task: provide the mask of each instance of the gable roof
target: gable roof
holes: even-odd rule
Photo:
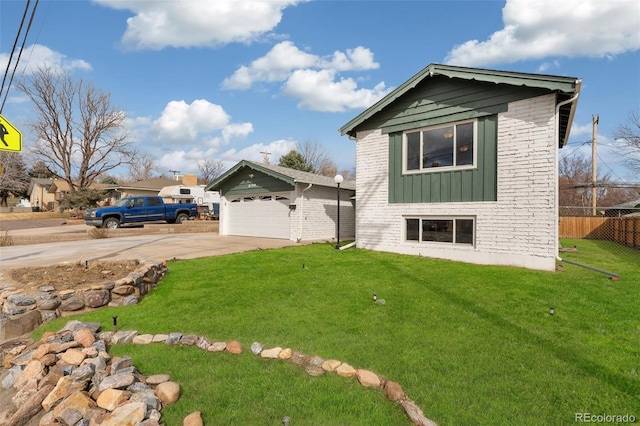
[[[640,208],[640,199],[635,199],[637,200],[632,200],[627,202],[612,206],[604,208],[603,210],[616,210],[633,209]]]
[[[143,180],[125,184],[121,185],[116,185],[115,189],[119,190],[123,189],[132,190],[148,190],[152,191],[159,190],[166,186],[181,184],[183,182],[165,178],[153,178],[151,179]]]
[[[243,169],[247,168],[258,171],[285,182],[293,186],[297,183],[307,183],[322,186],[335,187],[334,178],[274,165],[269,164],[257,163],[246,160],[242,160],[206,187],[205,190],[219,190],[221,186],[237,172]],[[341,184],[341,188],[346,189],[355,190],[355,181],[345,181]]]
[[[458,79],[529,88],[546,90],[557,93],[556,105],[571,100],[561,107],[560,112],[559,135],[559,147],[566,145],[577,104],[577,100],[581,87],[581,80],[577,78],[550,75],[503,71],[455,66],[432,63],[423,69],[383,98],[340,128],[340,134],[354,137],[358,127],[378,113],[383,110],[424,81],[435,76],[443,76],[452,79]]]

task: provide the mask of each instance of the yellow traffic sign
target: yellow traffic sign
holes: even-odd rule
[[[5,151],[14,151],[18,152],[22,151],[22,136],[20,131],[7,120],[2,116],[0,114],[0,150]]]

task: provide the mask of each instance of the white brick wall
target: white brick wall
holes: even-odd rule
[[[330,240],[335,241],[337,212],[337,188],[314,185],[303,192],[309,184],[299,183],[292,199],[295,199],[296,209],[293,213],[291,220],[291,240],[311,241],[316,240]],[[340,207],[340,239],[353,239],[355,233],[355,213],[352,201],[350,197],[353,191],[341,190]]]
[[[555,126],[555,98],[553,94],[511,103],[507,112],[498,115],[497,202],[460,203],[388,204],[388,135],[384,135],[378,130],[357,133],[357,200],[356,225],[357,247],[440,258],[483,264],[511,265],[546,270],[555,269],[555,241],[557,237],[557,219],[555,213],[557,145]],[[403,215],[449,216],[476,216],[476,247],[456,247],[446,244],[431,243],[411,244],[403,241],[404,224]]]

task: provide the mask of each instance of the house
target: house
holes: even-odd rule
[[[156,196],[163,187],[180,183],[179,181],[165,178],[152,178],[150,179],[142,180],[113,186],[113,190],[120,194],[120,198],[124,198],[132,196]]]
[[[558,249],[558,150],[567,143],[581,87],[581,80],[576,78],[431,64],[342,127],[340,132],[356,141],[357,198],[356,225],[357,247],[482,264],[510,265],[545,270],[554,270]]]
[[[45,210],[50,211],[54,210],[55,194],[48,191],[53,182],[53,179],[45,178],[31,178],[30,184],[28,192],[30,205],[40,210]]]
[[[355,231],[354,224],[355,216],[353,198],[355,191],[355,183],[344,181],[338,190],[333,178],[267,164],[261,164],[243,160],[206,187],[207,191],[220,191],[220,235],[232,235],[277,238],[299,241],[334,239],[337,233],[338,203],[338,193],[340,197],[339,227],[341,239],[352,238]]]
[[[640,199],[636,199],[628,202],[605,208],[604,211],[604,215],[608,217],[620,217],[630,215],[636,215],[640,214]]]

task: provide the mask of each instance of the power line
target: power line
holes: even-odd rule
[[[5,84],[16,47],[19,39],[20,33],[22,32],[22,28],[26,18],[30,2],[30,0],[27,0],[27,2],[19,28],[15,38],[14,42],[3,78],[2,83],[0,87],[0,97],[4,90]],[[1,113],[1,107],[0,110]],[[8,88],[7,91],[8,93]]]
[[[585,145],[591,143],[591,140],[587,140],[589,141],[584,141],[575,149],[570,153],[563,156],[565,157],[569,157],[571,156],[581,148]]]
[[[0,113],[1,113],[8,97],[11,85],[15,76],[16,71],[19,63],[22,52],[26,43],[27,37],[34,19],[35,15],[39,2],[39,0],[36,0],[35,4],[31,12],[31,14],[27,28],[25,32],[18,56],[15,62],[14,68],[6,90],[4,98],[0,107]],[[12,56],[15,48],[12,51]],[[22,22],[20,26],[22,28]]]
[[[607,167],[616,178],[620,180],[621,179],[619,175],[607,164],[599,154],[597,154],[597,157],[600,161],[603,164]]]

